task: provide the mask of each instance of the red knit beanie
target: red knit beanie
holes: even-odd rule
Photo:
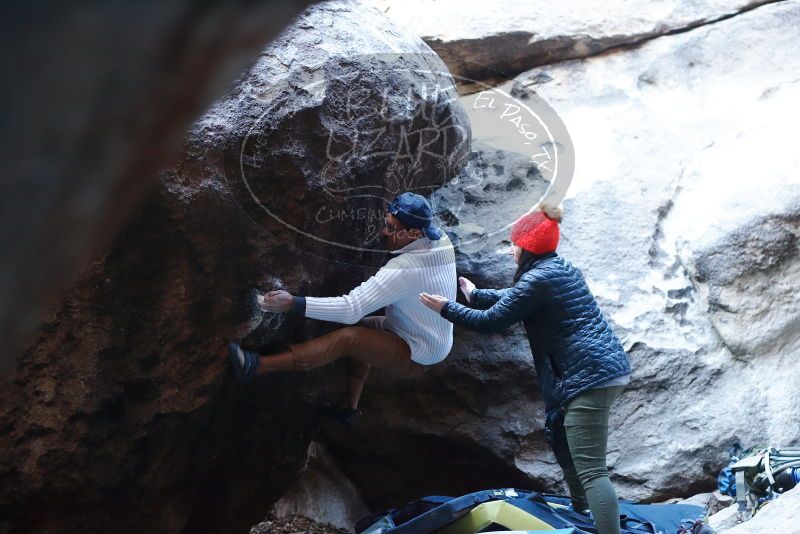
[[[555,251],[559,241],[559,222],[555,219],[551,219],[540,210],[536,210],[525,215],[516,221],[512,228],[511,235],[511,239],[512,243],[533,254],[540,255]]]

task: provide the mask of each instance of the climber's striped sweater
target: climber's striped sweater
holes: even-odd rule
[[[456,298],[457,283],[453,245],[445,235],[435,242],[423,236],[394,253],[398,255],[392,259],[372,277],[343,297],[322,298],[305,297],[305,317],[354,325],[363,317],[383,307],[386,313],[385,328],[399,335],[410,345],[412,361],[428,366],[440,362],[448,355],[453,343],[453,324],[422,304],[417,298],[421,292],[443,296],[451,300]]]

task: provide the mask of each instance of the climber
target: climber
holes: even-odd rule
[[[229,343],[229,355],[239,378],[246,380],[257,374],[267,374],[280,371],[305,371],[319,367],[346,355],[350,356],[346,392],[338,405],[326,407],[323,414],[351,426],[359,415],[358,404],[371,364],[404,376],[415,376],[428,366],[440,362],[448,355],[453,343],[453,324],[418,304],[417,297],[423,291],[443,294],[455,299],[457,290],[454,251],[449,238],[432,224],[433,212],[425,197],[407,192],[396,197],[388,206],[382,233],[387,248],[395,255],[372,277],[344,296],[327,298],[294,296],[283,290],[271,291],[258,300],[264,311],[278,313],[290,311],[311,318],[353,325],[303,343],[290,345],[289,350],[274,355],[259,355],[233,342]],[[385,316],[365,316],[385,307]]]
[[[579,270],[556,253],[562,212],[561,207],[538,206],[517,220],[511,230],[511,252],[518,265],[513,287],[499,290],[478,288],[467,278],[459,277],[459,286],[471,307],[464,306],[445,296],[422,293],[419,298],[423,304],[455,324],[482,333],[499,332],[517,322],[523,323],[531,346],[539,389],[545,404],[547,438],[564,473],[574,510],[584,512],[588,505],[600,534],[618,534],[620,530],[618,502],[606,468],[606,452],[610,406],[630,379],[631,370],[627,356],[619,340],[606,321]]]

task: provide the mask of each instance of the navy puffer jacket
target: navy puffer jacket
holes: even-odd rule
[[[514,287],[500,290],[476,289],[471,296],[472,309],[450,300],[441,311],[441,315],[455,324],[482,333],[498,332],[521,320],[524,324],[531,347],[539,386],[548,414],[567,403],[579,394],[608,380],[632,373],[629,361],[619,340],[604,318],[580,271],[569,262],[554,252],[545,255],[534,257]]]

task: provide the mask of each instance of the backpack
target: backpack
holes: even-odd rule
[[[724,494],[735,496],[739,507],[738,511],[739,519],[743,520],[752,515],[766,502],[775,498],[780,494],[800,484],[800,449],[752,448],[741,455],[741,448],[737,443],[731,451],[731,463],[721,471],[718,477],[718,489]]]

